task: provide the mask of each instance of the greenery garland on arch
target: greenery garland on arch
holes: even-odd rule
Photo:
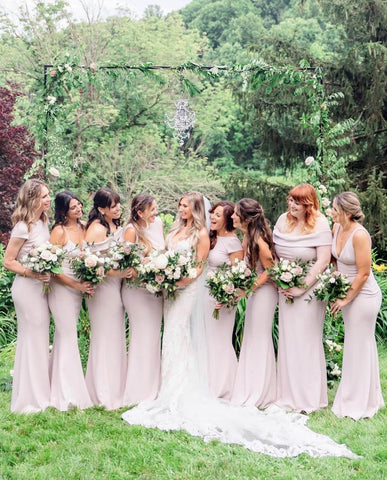
[[[347,162],[345,158],[338,156],[336,148],[349,143],[349,138],[346,134],[352,127],[354,123],[351,119],[333,126],[330,117],[330,108],[338,103],[344,95],[339,92],[327,96],[324,85],[324,76],[321,68],[311,66],[304,60],[297,66],[273,66],[257,60],[247,64],[205,66],[189,61],[179,65],[155,65],[151,62],[129,65],[122,63],[99,66],[93,64],[86,66],[79,63],[78,59],[67,56],[62,63],[55,65],[44,65],[44,79],[43,90],[38,96],[38,120],[41,144],[45,155],[48,147],[48,133],[50,126],[65,116],[74,115],[77,122],[75,110],[84,102],[85,95],[92,96],[94,90],[118,80],[125,83],[129,89],[138,72],[162,86],[166,80],[158,72],[167,71],[174,73],[177,77],[183,92],[191,96],[200,94],[202,90],[191,78],[195,76],[213,82],[223,77],[228,82],[238,81],[244,95],[264,85],[266,94],[274,94],[276,89],[289,85],[295,87],[294,96],[306,96],[308,108],[302,115],[302,123],[305,129],[311,129],[315,138],[317,149],[316,158],[308,164],[308,180],[317,187],[321,186],[320,192],[331,196],[339,186],[345,182],[345,169]],[[329,206],[325,201],[325,209]]]

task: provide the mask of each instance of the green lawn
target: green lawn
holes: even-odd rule
[[[121,411],[109,412],[96,408],[84,412],[78,411],[61,412],[51,409],[43,413],[31,415],[10,414],[9,408],[11,395],[9,390],[0,392],[0,480],[67,479],[153,479],[217,479],[221,480],[232,479],[330,479],[334,480],[345,479],[373,480],[387,478],[386,408],[372,419],[355,422],[349,419],[337,419],[329,409],[310,415],[309,426],[316,431],[329,435],[339,443],[345,443],[363,458],[354,460],[330,457],[314,459],[304,454],[296,458],[278,459],[248,451],[241,447],[213,442],[209,444],[184,432],[168,432],[129,426],[120,419]],[[12,352],[3,351],[0,355],[0,379],[6,379],[12,366]],[[387,348],[383,346],[380,350],[380,361],[384,397],[387,398]],[[330,404],[334,392],[330,391]]]

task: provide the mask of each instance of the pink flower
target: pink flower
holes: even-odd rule
[[[105,267],[101,266],[97,268],[96,273],[97,276],[102,278],[105,275],[104,268]]]
[[[247,267],[244,271],[244,273],[246,276],[250,276],[251,274],[251,270],[248,268]]]
[[[232,294],[234,292],[235,288],[233,284],[228,284],[223,286],[223,290],[228,294]]]
[[[161,284],[164,280],[166,278],[162,275],[156,275],[155,278],[156,283]]]

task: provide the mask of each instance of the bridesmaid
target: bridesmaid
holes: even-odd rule
[[[79,353],[77,337],[77,325],[82,302],[82,293],[93,294],[94,288],[90,282],[79,282],[72,271],[70,265],[70,260],[79,253],[86,231],[85,224],[80,220],[83,213],[82,204],[75,194],[69,191],[64,191],[56,195],[55,202],[55,223],[51,233],[50,242],[61,246],[66,252],[66,259],[63,265],[63,274],[55,276],[51,291],[48,297],[49,306],[55,323],[55,330],[51,363],[51,405],[61,411],[65,411],[73,407],[81,409],[88,408],[92,405],[86,386]]]
[[[43,292],[42,282],[50,282],[50,275],[36,273],[20,264],[20,259],[32,249],[49,241],[48,217],[46,213],[49,209],[51,200],[48,186],[40,180],[30,179],[25,182],[20,189],[17,197],[15,210],[12,216],[13,229],[11,233],[11,237],[4,255],[4,267],[16,274],[12,288],[12,296],[15,307],[18,327],[11,407],[11,411],[23,413],[33,413],[45,410],[50,404],[49,353],[49,328],[50,318],[47,297]]]
[[[240,229],[244,234],[243,244],[248,264],[257,271],[258,277],[255,282],[253,294],[248,298],[246,311],[244,332],[233,394],[231,401],[236,404],[264,408],[273,403],[276,398],[276,374],[275,355],[272,337],[272,327],[275,309],[278,301],[278,294],[274,285],[268,281],[268,276],[265,268],[272,265],[274,254],[274,247],[272,233],[260,204],[253,199],[245,198],[236,203],[233,219],[235,227]]]
[[[205,306],[208,369],[209,379],[209,385],[212,392],[216,397],[230,399],[234,383],[237,364],[237,359],[232,342],[232,338],[235,319],[235,309],[221,308],[222,304],[216,302],[206,289]],[[229,265],[234,264],[236,259],[243,260],[243,249],[241,243],[234,232],[232,216],[234,209],[234,203],[226,201],[220,201],[210,209],[210,249],[208,257],[208,267],[209,271],[215,271],[217,267],[225,263]],[[213,315],[214,308],[220,308],[219,318],[215,319]]]
[[[330,261],[332,238],[328,221],[320,212],[317,195],[313,186],[309,184],[300,184],[293,188],[287,197],[288,211],[280,216],[274,228],[273,235],[277,257],[291,260],[298,259],[314,262],[305,278],[306,289],[294,287],[286,290],[280,290],[279,305],[279,335],[277,377],[277,397],[276,404],[281,407],[295,411],[308,413],[326,407],[328,403],[327,392],[326,366],[322,338],[326,304],[313,298],[310,302],[306,301],[313,293],[313,287],[317,280],[316,275],[324,270]],[[286,303],[286,298],[293,299],[294,303]]]
[[[89,354],[86,372],[86,382],[93,405],[103,406],[108,410],[118,409],[124,405],[123,398],[127,368],[126,351],[125,315],[121,297],[121,283],[122,277],[130,278],[131,274],[130,268],[123,271],[117,270],[110,270],[103,282],[99,284],[94,295],[87,300],[91,329]],[[91,249],[103,253],[108,250],[112,240],[120,240],[122,233],[120,222],[121,208],[119,195],[114,191],[108,188],[102,188],[96,192],[93,200],[94,204],[89,214],[85,241],[92,244]]]
[[[153,400],[157,397],[160,383],[161,325],[163,310],[163,298],[153,295],[144,288],[127,286],[124,281],[121,292],[123,303],[129,318],[130,342],[129,340],[128,367],[124,397],[124,405],[128,406],[136,404],[142,401]],[[162,221],[157,215],[157,207],[155,198],[146,194],[138,194],[132,199],[130,218],[124,234],[124,240],[133,243],[140,243],[144,248],[144,254],[148,255],[153,250],[161,250],[165,248],[165,244]],[[133,270],[132,277],[138,276]]]
[[[337,266],[339,271],[347,274],[352,283],[346,297],[338,300],[331,305],[331,310],[334,315],[342,309],[345,328],[344,353],[342,371],[342,378],[335,397],[332,410],[338,417],[348,416],[355,420],[374,416],[378,410],[384,406],[380,382],[377,347],[374,335],[377,315],[381,305],[381,292],[371,270],[371,240],[368,232],[361,224],[364,217],[357,194],[351,192],[345,192],[336,196],[333,202],[332,214],[335,224],[333,230],[334,236],[332,248],[332,254],[337,260]]]

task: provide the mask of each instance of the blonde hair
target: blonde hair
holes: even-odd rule
[[[188,239],[189,237],[192,241],[192,244],[195,249],[197,243],[199,239],[200,231],[206,224],[205,213],[205,209],[203,196],[201,193],[194,191],[188,191],[183,194],[180,198],[178,204],[179,206],[184,197],[188,201],[193,219],[192,226],[189,231]],[[168,235],[168,239],[172,237],[187,224],[187,220],[181,218],[179,213],[178,213],[175,221],[172,226]]]
[[[319,212],[319,202],[315,188],[310,184],[300,184],[294,187],[289,193],[287,197],[287,202],[291,198],[297,203],[304,206],[306,208],[305,213],[305,224],[303,230],[306,233],[310,233],[314,229]],[[297,219],[291,215],[289,210],[286,217],[286,221],[288,228],[288,232],[292,232],[297,223]]]
[[[362,223],[365,217],[361,207],[359,199],[356,193],[350,191],[342,192],[334,197],[334,201],[340,209],[345,213],[350,214],[350,219],[357,222]]]
[[[11,218],[13,227],[14,226],[21,221],[26,223],[29,231],[30,231],[32,225],[36,220],[35,216],[36,212],[41,206],[41,191],[43,187],[49,188],[45,182],[37,179],[29,179],[23,184],[19,190],[14,211]],[[40,218],[43,222],[47,222],[48,218],[46,213],[42,212]]]
[[[138,215],[138,211],[143,212],[155,202],[155,198],[153,196],[146,194],[138,194],[132,199],[130,217],[128,223],[131,223],[136,233],[138,239],[138,243],[141,243],[145,248],[145,254],[149,254],[152,249],[152,245],[150,241],[147,237],[144,227],[140,223],[141,219]]]

